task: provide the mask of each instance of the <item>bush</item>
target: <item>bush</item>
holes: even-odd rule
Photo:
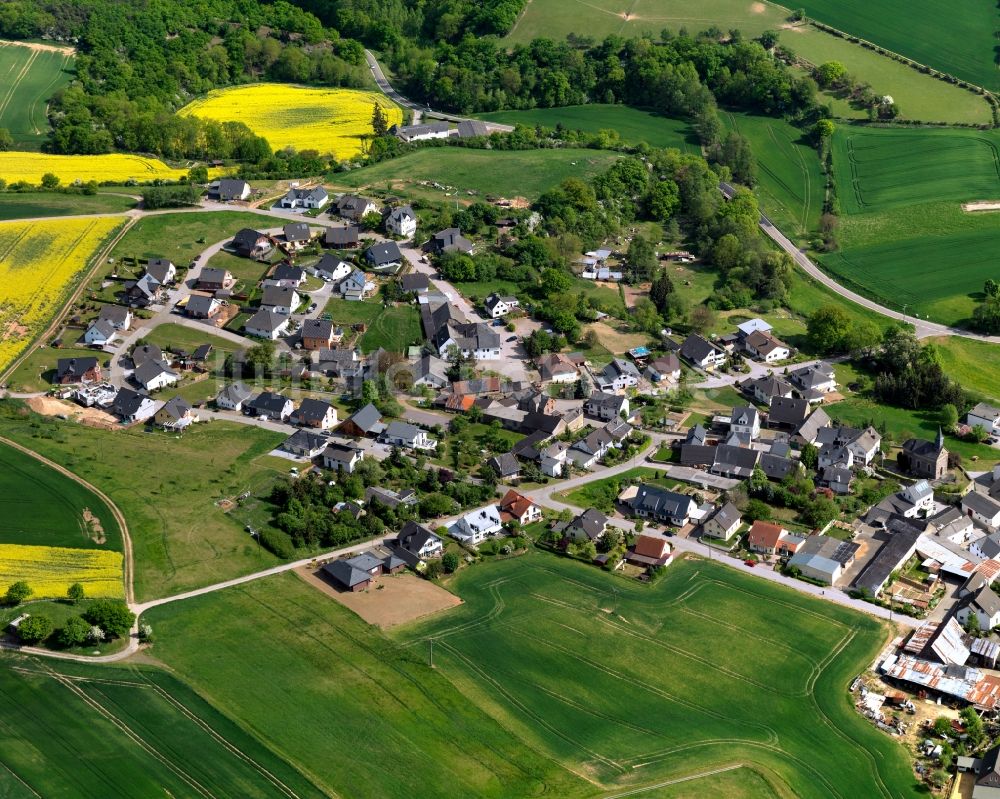
[[[5,600],[7,604],[16,606],[31,596],[33,592],[29,585],[24,581],[17,581],[9,586],[5,595]]]
[[[89,636],[91,627],[89,623],[79,615],[68,619],[63,628],[61,628],[58,634],[58,642],[60,646],[67,647],[80,645],[86,642]]]
[[[435,560],[427,562],[424,572],[424,576],[428,579],[435,579],[440,576],[442,569],[442,562]]]
[[[105,599],[94,602],[83,617],[90,623],[99,627],[108,635],[114,637],[123,637],[127,636],[136,617],[129,609],[125,602],[121,600],[111,600]]]
[[[459,565],[459,557],[455,552],[450,551],[445,553],[441,559],[441,565],[445,573],[452,573],[456,571]]]

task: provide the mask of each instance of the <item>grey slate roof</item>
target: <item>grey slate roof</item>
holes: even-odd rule
[[[593,508],[589,508],[578,515],[570,522],[569,526],[579,528],[592,540],[597,538],[604,533],[607,523],[607,517],[599,511]]]
[[[689,496],[644,483],[639,486],[637,494],[631,501],[632,508],[638,511],[641,510],[658,517],[685,518],[692,501]]]
[[[311,237],[310,229],[308,224],[304,222],[295,222],[284,225],[283,231],[286,241],[293,242],[309,241]]]
[[[381,420],[382,416],[380,412],[373,404],[369,403],[350,416],[349,420],[364,432],[374,432],[381,424]]]

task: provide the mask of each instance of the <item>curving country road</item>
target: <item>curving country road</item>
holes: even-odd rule
[[[867,309],[884,316],[910,324],[914,327],[918,338],[937,336],[956,336],[991,343],[1000,344],[1000,336],[984,335],[918,318],[893,310],[852,291],[841,285],[818,266],[801,250],[781,232],[765,214],[761,213],[759,225],[762,231],[783,249],[804,272],[837,294]],[[735,193],[735,187],[722,181],[718,187],[727,198],[731,198]]]

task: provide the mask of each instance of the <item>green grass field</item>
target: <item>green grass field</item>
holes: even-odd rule
[[[330,314],[334,322],[345,327],[358,323],[366,323],[367,329],[360,339],[361,350],[368,353],[381,347],[391,351],[405,352],[408,346],[422,342],[421,324],[419,312],[415,306],[409,304],[386,306],[378,300],[359,302],[331,299],[324,308],[324,314]]]
[[[600,40],[610,35],[632,37],[649,33],[655,37],[665,28],[676,32],[685,27],[691,35],[713,26],[725,31],[739,29],[747,39],[756,37],[766,30],[778,30],[783,44],[814,65],[834,59],[843,63],[850,73],[871,84],[876,93],[892,95],[907,120],[990,124],[989,106],[981,96],[926,75],[906,65],[808,25],[788,26],[789,8],[769,3],[756,4],[742,0],[705,0],[694,5],[687,0],[647,0],[633,4],[611,0],[531,0],[505,41],[511,44],[526,43],[537,36],[562,40],[570,33]],[[897,16],[888,7],[905,8],[895,0],[879,0],[858,16],[858,25],[847,24],[862,5],[861,0],[848,0],[851,11],[843,24],[816,14],[819,19],[861,36],[861,19],[877,20],[886,31],[892,29]],[[990,53],[982,64],[993,69],[992,45],[997,13],[979,0],[962,0],[962,16],[974,3],[978,10],[967,19],[977,25],[988,18],[990,26],[981,27],[971,39],[979,51],[985,42]],[[934,28],[941,13],[928,9],[934,0],[920,0],[922,18],[915,23],[928,29],[926,38],[920,39],[920,47],[937,51],[941,40]],[[812,5],[827,7],[835,14],[840,0],[817,0]],[[904,13],[909,25],[915,14]],[[874,39],[886,47],[889,43]]]
[[[722,113],[722,119],[727,129],[736,131],[748,139],[758,165],[758,184],[756,191],[762,207],[782,231],[791,236],[804,237],[817,228],[824,202],[824,180],[815,148],[807,140],[804,132],[783,120],[746,114]]]
[[[185,265],[208,246],[234,234],[243,227],[266,228],[275,224],[266,217],[248,212],[222,211],[208,214],[202,213],[181,212],[151,216],[140,219],[125,235],[112,252],[112,256],[118,258],[146,258],[167,257],[179,265]]]
[[[96,548],[122,551],[121,531],[106,503],[88,489],[35,459],[8,445],[0,444],[0,543],[81,548]],[[98,544],[96,528],[86,526],[82,516],[83,509],[88,509],[100,523],[106,541]]]
[[[1000,197],[1000,136],[990,132],[949,129],[905,129],[897,130],[846,128],[838,130],[833,141],[834,168],[843,215],[838,234],[841,250],[820,258],[825,267],[850,286],[893,307],[950,324],[966,323],[980,297],[985,278],[997,276],[994,254],[1000,241],[1000,213],[969,214],[961,210],[962,202]]]
[[[49,127],[46,111],[48,101],[56,91],[70,82],[74,56],[60,52],[39,50],[8,42],[0,42],[0,126],[8,129],[12,135],[17,149],[36,149],[48,131]]]
[[[238,424],[216,421],[200,423],[180,437],[163,434],[149,434],[140,429],[111,432],[9,410],[1,417],[5,435],[55,461],[93,483],[111,498],[128,520],[135,556],[135,593],[137,600],[166,596],[272,566],[278,559],[258,547],[243,529],[243,524],[215,505],[218,499],[233,497],[245,490],[267,490],[275,476],[288,470],[284,463],[274,467],[261,458],[282,440],[284,435]]]
[[[589,105],[499,112],[477,115],[482,119],[504,123],[553,128],[560,124],[570,130],[579,130],[590,133],[614,129],[627,144],[644,142],[655,147],[674,147],[688,152],[700,153],[699,141],[687,121],[668,118],[653,112],[620,105],[593,104]]]
[[[69,799],[109,796],[138,799],[154,796],[214,796],[318,798],[327,795],[274,749],[263,745],[251,732],[213,708],[180,681],[161,670],[87,665],[5,655],[0,673],[0,732],[3,742],[2,795],[13,798],[57,795]]]
[[[156,632],[155,656],[216,707],[286,757],[327,794],[360,799],[424,796],[441,798],[554,796],[569,797],[594,792],[585,782],[558,768],[544,753],[536,752],[459,693],[441,670],[427,668],[424,649],[403,649],[334,601],[289,573],[180,603],[161,606],[144,615]],[[209,631],[210,646],[190,634],[193,628]]]
[[[985,342],[957,337],[928,339],[927,342],[936,345],[944,370],[967,391],[994,403],[1000,403],[1000,382],[997,378],[1000,373],[1000,347]]]
[[[903,3],[898,0],[807,0],[800,4],[811,17],[925,64],[995,91],[1000,87],[1000,73],[997,69],[994,32],[1000,27],[996,4],[974,0],[960,0],[945,7],[933,0],[909,0]]]
[[[5,192],[0,195],[0,220],[5,220],[85,214],[121,213],[136,206],[134,199],[120,195],[108,194],[89,195],[33,192],[23,193]]]
[[[482,195],[522,196],[532,199],[569,177],[588,178],[604,170],[620,156],[616,152],[588,150],[489,151],[450,147],[436,147],[421,149],[390,161],[332,176],[332,182],[347,189],[361,188],[422,190],[425,195],[441,199],[444,195],[443,191],[419,186],[420,181],[430,181],[453,187],[457,191],[451,194],[457,198],[471,199],[467,192],[472,191]]]
[[[470,702],[492,715],[529,748],[544,753],[570,771],[597,781],[604,791],[633,789],[739,762],[749,763],[788,793],[801,797],[860,796],[919,796],[904,749],[875,730],[851,707],[845,688],[885,639],[883,627],[870,619],[707,562],[677,562],[654,587],[640,585],[555,556],[535,552],[526,557],[461,571],[449,584],[466,602],[447,614],[401,629],[396,638],[422,655],[433,637],[436,666]]]
[[[234,342],[205,332],[175,324],[164,324],[158,326],[144,336],[145,340],[163,348],[178,349],[186,349],[189,353],[202,344],[211,344],[216,352],[225,354],[237,351],[240,347]]]
[[[14,391],[29,392],[46,391],[52,387],[58,360],[64,358],[95,356],[95,351],[82,347],[64,347],[56,348],[43,346],[31,351],[24,360],[11,375],[8,381],[9,387]],[[102,368],[107,362],[108,354],[96,353]]]

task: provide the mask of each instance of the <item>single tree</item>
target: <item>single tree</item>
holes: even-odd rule
[[[100,627],[109,635],[115,637],[123,637],[127,635],[135,619],[135,615],[129,609],[124,601],[118,600],[102,599],[94,602],[88,609],[84,617],[92,624]]]
[[[456,571],[459,565],[459,556],[454,551],[450,551],[443,554],[441,561],[441,564],[445,572],[450,574]]]
[[[814,444],[806,442],[800,452],[800,460],[804,467],[811,470],[816,470],[818,463],[818,456],[819,450]]]
[[[42,188],[51,190],[56,188],[59,184],[61,180],[54,173],[44,173],[41,179],[41,184]]]
[[[76,604],[83,600],[85,597],[85,590],[83,585],[79,582],[75,582],[67,589],[67,598],[71,603]]]
[[[6,603],[10,605],[18,605],[32,595],[33,592],[27,582],[22,580],[11,584],[6,591],[5,598]]]
[[[53,625],[51,621],[48,617],[35,615],[22,620],[17,629],[17,635],[21,642],[27,644],[32,644],[37,643],[47,638],[53,632]]]
[[[941,408],[939,414],[939,423],[942,429],[949,432],[953,431],[958,424],[959,414],[954,404],[950,403],[946,403]]]
[[[13,137],[8,129],[0,127],[0,151],[6,151],[11,149],[14,144]]]
[[[952,731],[952,726],[951,719],[945,716],[939,716],[935,721],[933,727],[935,733],[939,735],[949,735]]]
[[[372,121],[373,132],[376,137],[384,136],[388,131],[388,122],[386,114],[380,105],[376,103],[373,108]]]
[[[81,616],[75,616],[68,619],[64,625],[59,631],[57,638],[60,646],[66,647],[77,646],[86,642],[89,636],[91,626]]]

